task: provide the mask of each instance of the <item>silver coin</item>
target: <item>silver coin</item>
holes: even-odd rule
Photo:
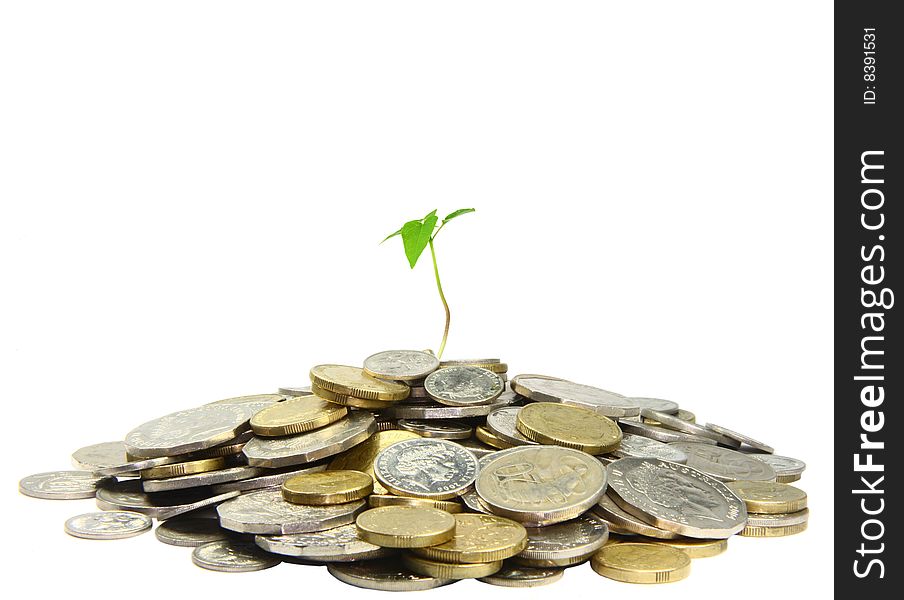
[[[229,540],[222,540],[207,543],[195,548],[192,553],[192,560],[195,565],[210,570],[224,572],[248,572],[262,570],[276,566],[281,562],[279,558],[264,552],[252,543]]]
[[[319,472],[327,469],[327,462],[323,462],[300,467],[292,467],[281,469],[268,469],[264,472],[268,474],[221,484],[213,485],[211,489],[214,493],[223,493],[236,490],[244,492],[257,490],[279,486],[290,478],[301,474]]]
[[[251,395],[229,398],[208,403],[206,405],[226,405],[230,404],[234,405],[243,404],[261,404],[265,407],[285,400],[284,394],[256,394]]]
[[[522,407],[502,407],[494,410],[487,417],[486,424],[490,431],[505,442],[515,445],[531,445],[536,443],[526,437],[518,431],[516,426],[518,414]]]
[[[643,397],[629,397],[633,402],[637,404],[643,409],[645,408],[673,415],[677,414],[679,410],[679,404],[673,401],[664,399]]]
[[[289,396],[293,397],[298,396],[304,396],[313,395],[310,384],[303,386],[292,386],[282,387],[278,388],[278,393],[285,396]]]
[[[467,366],[483,364],[501,364],[501,359],[497,358],[487,358],[483,359],[467,359],[445,360],[441,362],[441,366]]]
[[[230,539],[231,533],[221,528],[217,520],[208,518],[183,517],[168,520],[161,523],[155,530],[155,534],[158,540],[169,545],[184,547],[196,547],[208,543],[221,540]]]
[[[397,423],[399,429],[410,431],[425,437],[453,440],[460,440],[470,438],[473,432],[473,428],[465,423],[460,421],[448,420],[434,421],[407,419],[399,419]]]
[[[350,411],[347,417],[329,425],[306,433],[276,438],[254,438],[245,445],[243,452],[250,465],[272,468],[296,465],[313,462],[323,458],[337,454],[362,442],[376,432],[376,423],[372,413],[365,411]]]
[[[334,577],[344,583],[357,587],[367,589],[393,592],[400,591],[413,591],[428,590],[453,583],[457,580],[442,579],[416,574],[402,567],[399,561],[394,559],[380,559],[358,562],[332,563],[327,565],[328,572]]]
[[[771,466],[776,474],[776,479],[788,481],[792,477],[799,479],[806,467],[805,463],[798,459],[785,456],[770,454],[749,454],[748,456],[766,463]]]
[[[433,355],[422,351],[406,350],[393,350],[376,353],[365,359],[363,366],[365,372],[374,377],[402,381],[418,380],[423,379],[439,367],[439,359]]]
[[[218,506],[217,511],[222,527],[236,532],[269,535],[277,535],[325,530],[354,522],[356,515],[367,506],[365,501],[358,501],[341,504],[318,506],[293,504],[283,500],[280,489],[265,489],[240,496]]]
[[[85,539],[108,540],[132,537],[148,531],[152,525],[152,520],[143,514],[127,511],[111,511],[82,514],[68,519],[65,523],[64,529],[69,535]]]
[[[644,418],[652,419],[659,423],[662,427],[695,436],[705,438],[713,439],[717,444],[729,447],[740,447],[740,443],[732,439],[715,432],[700,425],[681,419],[676,416],[648,409],[643,409],[641,413]]]
[[[452,406],[462,406],[481,405],[491,403],[501,395],[505,387],[505,383],[499,375],[483,368],[467,366],[453,366],[433,372],[425,379],[424,386],[429,396],[441,404]]]
[[[457,443],[470,451],[479,459],[497,451],[497,449],[491,447],[474,438],[470,438],[466,440],[456,440],[455,443]]]
[[[218,504],[239,495],[238,491],[211,496],[209,492],[192,490],[181,492],[149,495],[140,490],[140,481],[134,480],[119,483],[98,489],[95,503],[101,510],[123,510],[137,512],[161,520],[165,520],[183,514]]]
[[[397,403],[381,411],[382,416],[387,418],[431,420],[440,419],[460,419],[486,416],[495,409],[511,404],[516,399],[514,395],[504,393],[494,402],[489,404],[466,406],[447,406],[439,404],[425,404],[421,405]]]
[[[505,564],[501,570],[490,576],[478,578],[481,582],[504,587],[527,588],[551,584],[561,579],[564,573],[564,569],[554,568],[538,568],[522,567]]]
[[[71,459],[73,466],[79,469],[91,471],[96,471],[100,468],[116,466],[129,462],[126,453],[125,443],[121,441],[114,441],[112,442],[106,442],[90,445],[76,450],[72,455]]]
[[[788,527],[798,525],[808,522],[809,516],[809,509],[805,509],[791,513],[766,514],[756,513],[748,513],[747,527]]]
[[[558,402],[590,409],[609,417],[628,417],[638,415],[640,411],[640,406],[630,399],[619,394],[591,386],[560,379],[538,376],[525,376],[519,375],[516,384],[513,380],[513,389],[517,392],[534,401]]]
[[[90,498],[95,497],[98,487],[102,484],[110,481],[110,477],[104,477],[85,471],[56,471],[40,473],[28,476],[19,481],[18,488],[20,493],[34,498],[64,500]]]
[[[624,433],[629,433],[662,442],[667,443],[686,441],[702,443],[712,445],[716,445],[716,441],[711,438],[706,438],[679,432],[643,422],[627,421],[620,419],[618,423]]]
[[[393,554],[391,549],[380,547],[360,539],[354,523],[316,532],[271,536],[257,535],[254,543],[268,552],[322,562],[343,562],[381,558]]]
[[[711,423],[707,423],[705,427],[719,434],[737,441],[739,444],[743,444],[769,454],[774,453],[774,448],[753,438],[724,427]]]
[[[623,433],[622,440],[618,448],[611,453],[618,458],[630,457],[645,458],[655,458],[682,464],[687,463],[688,457],[684,452],[677,448],[667,444],[648,438],[628,433]]]
[[[750,456],[730,449],[690,442],[676,442],[669,444],[683,451],[688,455],[687,465],[724,482],[740,480],[755,481],[774,481],[776,477],[774,470],[769,465]]]
[[[525,549],[515,557],[519,559],[528,559],[534,561],[545,561],[550,567],[562,567],[580,563],[587,559],[607,542],[609,533],[607,524],[591,513],[585,513],[575,519],[546,527],[528,528],[528,543]]]
[[[616,525],[621,530],[636,535],[641,535],[655,539],[675,539],[682,536],[676,533],[658,528],[645,522],[632,514],[625,511],[615,502],[609,494],[604,494],[592,511],[597,515],[601,517],[609,523]]]
[[[210,404],[170,414],[148,422],[131,431],[126,437],[125,441],[127,452],[132,456],[144,458],[152,458],[190,453],[213,447],[233,439],[242,431],[248,427],[248,422],[253,414],[273,403],[261,401],[230,404]]]
[[[153,492],[172,491],[200,487],[251,478],[266,473],[266,469],[243,465],[219,470],[161,479],[152,479],[142,480],[142,487],[144,492]]]
[[[378,454],[374,463],[374,470],[377,480],[385,487],[393,493],[425,498],[442,499],[450,498],[466,492],[473,484],[478,472],[478,461],[472,453],[458,444],[446,440],[422,438],[397,442],[385,448]]]
[[[691,467],[661,460],[642,458],[623,458],[611,464],[608,468],[611,496],[621,508],[653,526],[692,538],[725,539],[742,530],[747,522],[747,512],[743,501],[739,499],[720,481]]]

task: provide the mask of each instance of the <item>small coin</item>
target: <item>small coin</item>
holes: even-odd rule
[[[443,500],[460,495],[471,487],[477,475],[478,465],[476,457],[468,450],[453,442],[440,439],[422,438],[398,442],[386,448],[376,457],[374,468],[376,479],[386,488],[395,494]]]
[[[744,501],[749,513],[761,513],[776,514],[796,512],[807,508],[807,493],[798,488],[784,483],[762,481],[733,481],[726,484],[728,488]]]
[[[481,367],[459,366],[451,366],[431,373],[425,380],[424,386],[429,396],[441,404],[452,406],[462,406],[483,405],[491,403],[499,397],[504,390],[505,385],[499,375]]]
[[[684,433],[651,424],[650,422],[639,422],[620,419],[619,425],[623,432],[641,436],[665,443],[685,441],[716,445],[716,439],[697,436]]]
[[[563,404],[537,402],[521,408],[517,416],[517,428],[526,437],[538,443],[557,445],[583,451],[589,454],[602,454],[616,449],[622,438],[622,432],[614,421],[600,414],[585,408]]]
[[[678,408],[680,409],[675,413],[669,413],[669,411],[660,411],[667,413],[672,414],[676,417],[683,420],[688,422],[695,423],[696,421],[696,415],[692,412],[682,408]],[[642,417],[642,421],[651,425],[658,426],[662,424],[654,419]]]
[[[368,375],[378,378],[405,381],[423,379],[438,368],[440,364],[439,360],[433,355],[422,351],[406,350],[394,350],[380,352],[370,356],[364,361],[364,370]]]
[[[456,528],[456,519],[450,513],[435,508],[408,506],[384,506],[362,512],[356,520],[357,532],[362,539],[378,546],[392,548],[419,548],[443,543],[452,538]]]
[[[774,453],[774,448],[766,444],[755,439],[722,426],[711,423],[707,423],[705,427],[715,432],[738,442],[739,445],[742,444],[766,453],[770,454]]]
[[[377,481],[374,471],[374,462],[381,451],[396,442],[416,439],[420,439],[419,435],[407,431],[391,430],[389,431],[378,431],[362,442],[332,458],[327,469],[332,470],[348,469],[360,471],[369,474],[374,480],[374,493],[385,494],[389,491]]]
[[[667,545],[681,550],[687,553],[691,559],[711,557],[721,554],[727,550],[728,544],[728,539],[704,539],[679,538],[668,540],[656,540],[656,543]]]
[[[525,588],[536,587],[553,583],[561,579],[564,573],[564,569],[554,568],[538,568],[522,567],[514,565],[504,565],[501,570],[492,575],[478,579],[479,581],[493,585],[505,587]]]
[[[210,570],[224,572],[247,572],[264,570],[276,566],[281,562],[279,558],[264,552],[254,544],[232,540],[221,540],[201,545],[195,548],[192,553],[192,560],[195,565]]]
[[[18,486],[19,492],[27,496],[36,498],[61,500],[90,498],[95,497],[98,487],[103,484],[111,481],[109,477],[100,476],[86,471],[54,471],[31,475],[20,480]]]
[[[242,479],[225,483],[213,485],[211,489],[215,493],[223,493],[235,490],[245,492],[281,486],[283,482],[292,477],[303,473],[324,471],[327,467],[326,463],[322,462],[296,467],[291,467],[280,469],[260,469],[264,474],[246,479]]]
[[[449,420],[435,421],[408,419],[399,419],[397,423],[400,429],[413,432],[423,437],[455,440],[466,439],[470,438],[473,432],[473,428],[462,421]]]
[[[370,475],[359,471],[351,470],[330,470],[298,475],[289,479],[283,483],[281,489],[283,497],[286,501],[297,504],[325,505],[349,502],[367,497],[373,490],[373,480]]]
[[[805,463],[799,459],[771,454],[749,454],[750,457],[768,464],[772,467],[776,474],[776,481],[779,482],[787,483],[799,480],[806,467]]]
[[[640,414],[640,406],[630,399],[619,394],[598,388],[565,380],[545,376],[527,375],[518,375],[512,382],[512,390],[536,402],[557,402],[587,408],[608,417],[630,417]]]
[[[604,547],[592,558],[591,565],[595,572],[605,577],[619,581],[631,583],[664,583],[678,581],[687,577],[690,573],[691,559],[684,551],[668,546],[657,544],[622,543]]]
[[[395,402],[366,399],[339,393],[322,388],[312,383],[312,390],[316,397],[324,401],[337,405],[367,410],[374,410],[378,411],[387,409],[395,405]]]
[[[487,417],[483,435],[488,441],[481,438],[486,443],[499,447],[507,448],[512,446],[537,444],[538,442],[531,440],[518,430],[517,425],[518,415],[522,408],[509,406],[494,409]],[[501,439],[501,443],[495,441]]]
[[[462,579],[487,577],[499,571],[503,564],[501,560],[487,563],[470,563],[456,564],[437,561],[413,554],[403,554],[402,559],[403,565],[414,572],[429,576],[445,579]]]
[[[222,457],[218,457],[177,463],[155,467],[143,470],[139,472],[141,479],[161,479],[193,474],[222,469],[226,466],[226,460]]]
[[[282,387],[278,388],[278,393],[283,395],[292,397],[301,396],[307,396],[312,395],[311,386],[306,385],[304,386],[292,386]]]
[[[401,400],[407,397],[409,393],[409,387],[403,384],[380,380],[369,375],[362,368],[340,365],[331,365],[327,364],[314,366],[309,373],[312,383],[319,387],[336,393],[370,400],[387,401]]]
[[[317,532],[271,536],[259,535],[255,537],[255,543],[267,552],[319,562],[338,562],[371,560],[391,555],[391,551],[360,539],[355,524],[350,524]]]
[[[656,458],[681,464],[685,464],[689,457],[682,451],[670,445],[648,438],[628,433],[624,433],[619,447],[613,450],[611,454],[618,458],[632,457],[643,458]]]
[[[212,496],[208,492],[201,490],[189,490],[180,492],[157,493],[152,496],[140,490],[140,481],[132,480],[109,485],[98,489],[95,504],[102,510],[108,511],[121,510],[137,512],[161,520],[167,519],[226,501],[239,495],[238,491],[223,493]]]
[[[734,481],[738,480],[755,481],[774,481],[776,476],[772,468],[767,464],[752,458],[748,455],[726,448],[690,442],[675,442],[670,445],[684,451],[688,456],[687,465],[722,481]]]
[[[643,409],[644,408],[675,415],[679,412],[679,405],[674,401],[656,398],[640,397],[631,397],[629,398],[637,404]]]
[[[297,434],[311,431],[338,421],[348,413],[346,408],[314,396],[310,395],[291,398],[283,402],[275,404],[264,409],[252,416],[250,423],[252,429],[256,435],[266,437],[276,437]]]
[[[436,508],[452,514],[463,512],[463,507],[461,503],[450,501],[418,498],[381,494],[371,494],[368,498],[368,502],[371,507],[394,506],[404,506]]]
[[[641,412],[642,416],[656,420],[663,427],[698,437],[709,438],[714,440],[718,444],[723,446],[736,448],[740,446],[740,442],[734,440],[707,428],[684,420],[674,415],[648,409],[643,409]]]
[[[184,547],[196,547],[207,543],[230,538],[230,533],[220,527],[217,519],[205,518],[181,517],[162,522],[155,530],[155,534],[158,540],[169,545]]]
[[[352,523],[358,513],[366,507],[365,502],[360,500],[343,504],[320,506],[292,504],[283,499],[280,490],[270,488],[242,495],[220,505],[217,509],[221,526],[227,529],[241,533],[276,535],[320,531]]]
[[[676,533],[659,528],[649,524],[621,508],[612,498],[609,494],[605,494],[593,509],[594,513],[602,517],[609,523],[616,525],[620,531],[655,539],[675,539],[681,537]]]
[[[806,530],[808,525],[809,513],[808,508],[794,513],[782,514],[751,514],[745,528],[738,534],[747,537],[782,537],[796,534]]]
[[[546,527],[527,528],[528,540],[527,545],[515,558],[520,562],[526,559],[537,565],[549,567],[563,567],[581,563],[587,559],[604,545],[609,535],[608,526],[603,520],[588,512],[572,520]]]
[[[449,579],[442,579],[416,574],[402,567],[396,559],[381,559],[356,562],[327,564],[327,570],[332,576],[344,583],[361,588],[384,591],[415,591],[432,589],[454,582]]]
[[[85,539],[104,540],[121,539],[135,536],[149,530],[152,525],[152,520],[145,515],[139,513],[127,511],[108,511],[82,514],[68,519],[65,523],[64,529],[69,535]]]
[[[501,560],[515,555],[524,550],[528,542],[527,531],[521,524],[506,518],[493,515],[463,513],[454,515],[455,524],[454,536],[443,543],[415,549],[415,554],[446,563],[483,563]]]
[[[146,492],[160,492],[181,490],[228,483],[251,478],[266,473],[266,469],[247,466],[237,466],[224,469],[162,479],[142,480],[142,489]]]

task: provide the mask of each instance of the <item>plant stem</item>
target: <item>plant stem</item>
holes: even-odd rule
[[[445,310],[445,325],[444,332],[441,344],[440,344],[437,357],[441,360],[447,340],[450,324],[450,320],[451,316],[449,307],[443,292],[442,286],[438,270],[434,246],[432,238],[429,243],[436,281],[439,294]]]

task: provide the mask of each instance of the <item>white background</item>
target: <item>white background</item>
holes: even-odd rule
[[[7,418],[2,500],[8,587],[39,581],[43,592],[93,598],[102,589],[139,598],[337,593],[366,597],[319,569],[288,565],[249,575],[216,574],[192,566],[188,550],[158,544],[152,534],[117,542],[81,542],[62,533],[64,518],[94,509],[92,501],[52,502],[17,495],[16,480],[33,472],[66,468],[73,449],[118,438],[146,419],[203,402],[306,382],[309,367],[320,362],[357,363],[378,349],[437,347],[443,318],[428,261],[409,270],[398,239],[379,247],[381,237],[432,209],[478,208],[450,225],[437,241],[438,258],[454,319],[446,357],[500,356],[518,372],[545,372],[629,394],[673,398],[705,420],[744,430],[810,465],[799,485],[810,494],[811,529],[786,539],[732,539],[727,555],[694,561],[691,578],[669,586],[626,586],[598,577],[586,566],[570,570],[556,586],[516,592],[465,581],[431,596],[549,598],[608,593],[681,598],[716,593],[758,598],[828,587],[833,534],[832,415],[832,14],[825,2],[704,3],[482,2],[4,2],[0,11],[0,218],[2,396]]]

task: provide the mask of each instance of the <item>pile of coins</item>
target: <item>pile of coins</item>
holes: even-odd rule
[[[230,572],[262,570],[283,563],[325,566],[336,579],[358,587],[392,591],[428,589],[467,579],[508,587],[530,587],[556,582],[567,568],[586,563],[600,576],[629,583],[666,583],[688,577],[692,559],[720,555],[733,535],[754,537],[787,536],[804,530],[808,524],[807,494],[793,485],[806,467],[800,460],[775,455],[770,446],[722,426],[696,423],[695,415],[666,399],[631,397],[546,375],[523,374],[507,380],[507,365],[496,358],[440,362],[430,351],[384,351],[368,357],[361,367],[325,364],[310,369],[311,386],[279,388],[278,393],[231,398],[163,416],[136,427],[121,440],[79,448],[71,457],[78,470],[43,473],[21,479],[18,489],[28,496],[53,499],[94,498],[99,511],[68,519],[65,532],[86,539],[118,539],[147,532],[157,518],[156,538],[169,545],[193,547],[192,561],[202,568]]]

